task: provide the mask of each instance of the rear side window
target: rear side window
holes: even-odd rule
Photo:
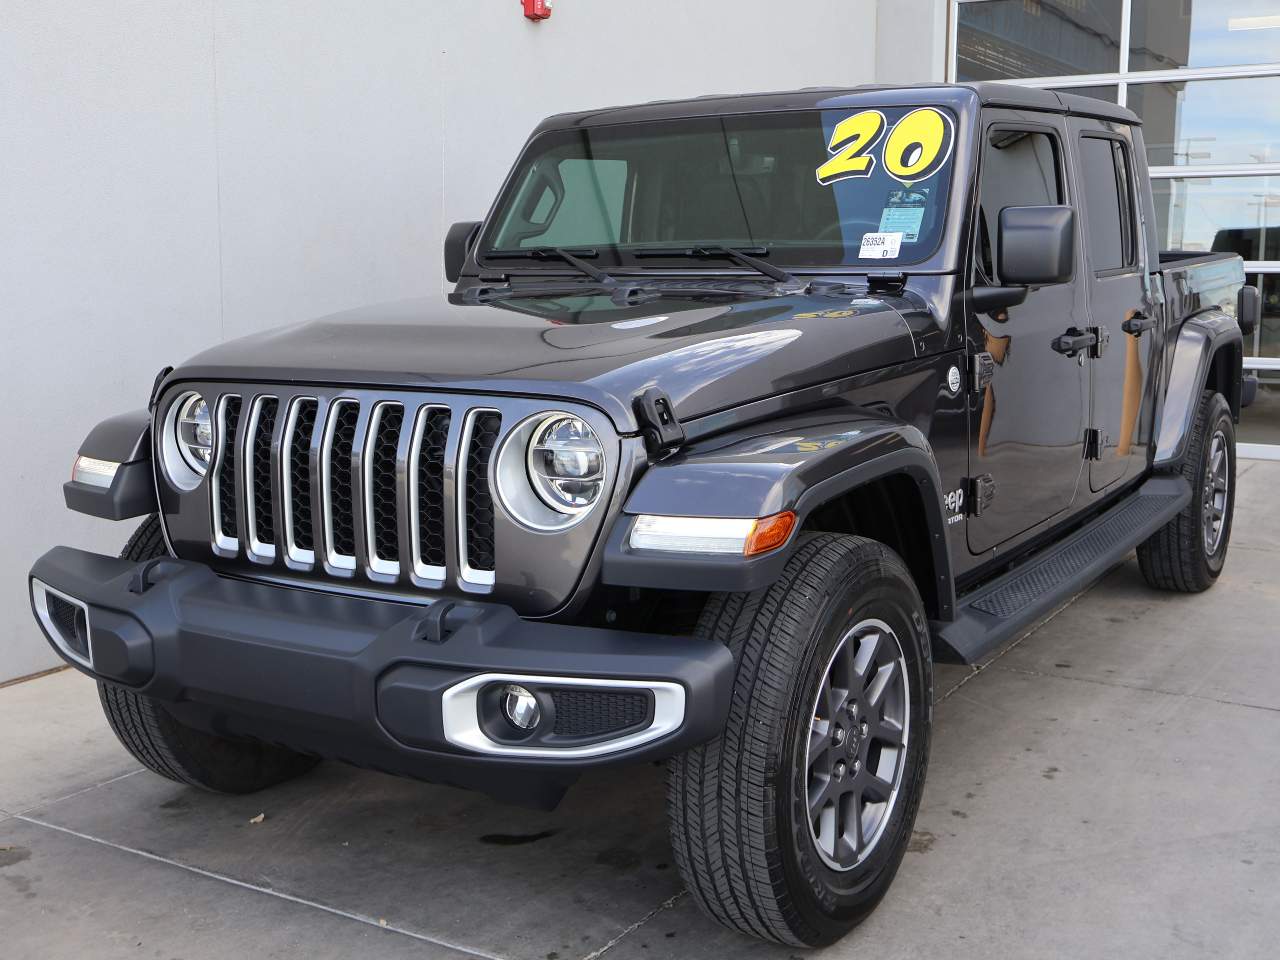
[[[1058,142],[1051,134],[1042,131],[996,128],[989,133],[982,166],[977,234],[977,261],[988,280],[998,280],[995,273],[995,243],[1000,213],[1005,207],[1058,205],[1064,202]]]
[[[1128,268],[1136,263],[1129,169],[1126,151],[1122,142],[1111,138],[1083,137],[1080,142],[1082,184],[1087,225],[1089,254],[1093,268],[1097,272]]]

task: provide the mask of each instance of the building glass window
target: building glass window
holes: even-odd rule
[[[1119,103],[1119,85],[1103,85],[1097,86],[1062,87],[1054,88],[1056,92],[1092,97],[1115,104]]]
[[[1121,0],[985,0],[960,5],[957,38],[957,77],[961,81],[1114,72],[1120,67]]]
[[[1153,182],[1159,241],[1162,249],[1236,253],[1249,262],[1280,261],[1280,177],[1212,177],[1199,178],[1158,179]]]
[[[1159,166],[1280,164],[1280,76],[1129,84],[1127,106],[1142,118],[1149,164]],[[1275,37],[1280,55],[1280,29]]]
[[[1280,0],[951,0],[953,39],[949,76],[958,81],[1006,81],[1091,96],[1130,107],[1140,116],[1152,179],[1161,249],[1238,252],[1247,262],[1247,280],[1263,293],[1263,321],[1246,346],[1245,369],[1260,379],[1259,401],[1243,412],[1238,437],[1244,444],[1273,444],[1244,452],[1280,459]]]
[[[1129,70],[1165,70],[1189,67],[1217,67],[1263,63],[1280,58],[1280,5],[1274,0],[1133,0],[1129,48]]]

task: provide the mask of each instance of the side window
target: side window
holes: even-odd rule
[[[1136,261],[1131,187],[1127,153],[1122,142],[1110,138],[1086,137],[1081,138],[1081,178],[1087,224],[1089,256],[1095,273],[1132,267]]]
[[[1048,132],[997,128],[989,132],[982,165],[977,231],[977,266],[987,281],[996,282],[995,249],[1000,211],[1009,206],[1031,206],[1058,205],[1064,202],[1060,155],[1057,138]]]

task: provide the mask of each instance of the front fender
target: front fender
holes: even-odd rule
[[[1238,321],[1221,310],[1211,309],[1184,321],[1176,340],[1167,389],[1161,406],[1153,466],[1158,468],[1178,464],[1185,454],[1203,392],[1209,382],[1215,382],[1228,401],[1234,416],[1238,417],[1240,408],[1242,371],[1241,366],[1243,336]]]
[[[144,409],[108,418],[94,427],[79,448],[78,455],[118,465],[107,487],[72,479],[63,485],[64,499],[69,509],[105,519],[118,520],[145,515],[157,511],[150,450],[150,413]]]
[[[804,520],[815,508],[857,487],[891,475],[906,475],[920,487],[942,607],[949,611],[953,594],[938,470],[928,442],[920,430],[904,422],[869,413],[852,416],[846,412],[792,418],[697,443],[675,458],[651,467],[636,485],[610,534],[601,575],[607,584],[681,590],[750,591],[776,581],[793,549]],[[759,518],[788,510],[798,514],[796,530],[786,545],[760,557],[697,555],[631,549],[627,543],[636,515]]]

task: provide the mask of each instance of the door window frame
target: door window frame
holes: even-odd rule
[[[1002,131],[1049,135],[1054,154],[1059,201],[1058,205],[1073,205],[1071,180],[1068,170],[1068,152],[1065,148],[1065,131],[1050,123],[1003,118],[994,118],[985,123],[980,140],[973,208],[971,218],[970,267],[968,271],[969,284],[973,285],[977,279],[976,273],[980,260],[980,218],[982,214],[982,189],[988,150],[992,149],[990,140],[993,134]],[[993,245],[993,275],[998,254],[998,216],[997,223],[988,225]],[[1073,238],[1073,262],[1078,263],[1080,248],[1077,238]],[[999,278],[994,275],[987,279],[996,282]]]
[[[1129,141],[1121,135],[1111,131],[1086,129],[1080,132],[1076,138],[1078,148],[1086,140],[1102,140],[1113,144],[1111,156],[1113,173],[1116,178],[1117,197],[1125,199],[1121,223],[1121,243],[1125,262],[1121,266],[1096,269],[1088,252],[1089,244],[1084,245],[1093,277],[1097,279],[1104,279],[1140,273],[1143,268],[1139,261],[1139,248],[1137,232],[1139,227],[1136,211],[1137,200],[1133,190],[1134,185],[1133,168]],[[1121,184],[1118,177],[1119,169],[1115,164],[1115,145],[1119,146],[1126,182]],[[1081,204],[1087,225],[1089,217],[1088,201],[1082,189]],[[1083,152],[1079,164],[1083,176]]]

